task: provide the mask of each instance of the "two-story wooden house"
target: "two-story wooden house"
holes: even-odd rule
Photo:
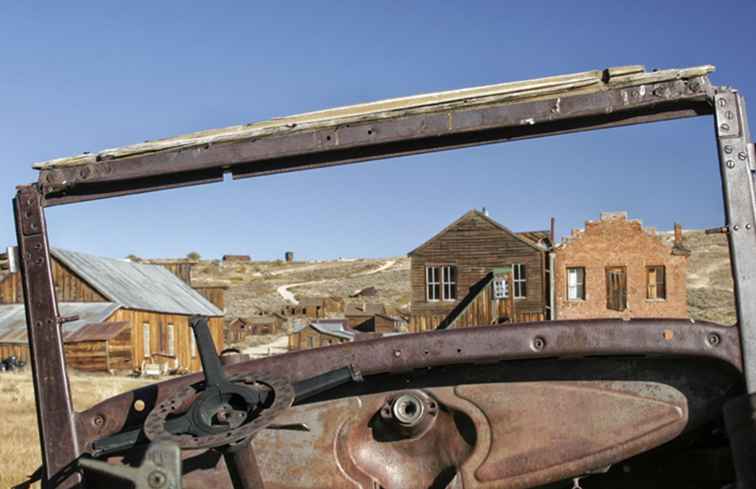
[[[442,328],[544,320],[550,318],[549,254],[553,240],[551,231],[513,232],[491,218],[484,212],[472,209],[408,254],[411,260],[411,317],[409,329],[412,333]],[[496,277],[500,273],[507,279],[503,291],[495,291]]]

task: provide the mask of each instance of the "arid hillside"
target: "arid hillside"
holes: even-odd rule
[[[288,303],[293,298],[337,296],[346,298],[365,287],[375,287],[377,295],[369,297],[368,301],[384,303],[389,309],[396,310],[409,304],[409,259],[405,257],[379,259],[362,259],[287,263],[279,261],[271,262],[202,262],[192,270],[193,283],[199,285],[227,285],[226,302],[227,316],[231,318],[248,316],[260,311],[273,312]]]
[[[699,320],[706,320],[726,324],[734,324],[736,320],[733,291],[733,284],[730,266],[727,238],[725,234],[714,234],[708,235],[700,230],[691,230],[683,232],[683,244],[692,251],[689,261],[689,267],[687,279],[689,312],[692,318]],[[663,238],[671,240],[671,234],[666,233]]]

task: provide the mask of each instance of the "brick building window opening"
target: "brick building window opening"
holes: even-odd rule
[[[611,267],[606,269],[607,297],[607,309],[619,311],[623,311],[627,309],[627,277],[624,267]]]
[[[666,287],[665,266],[649,266],[647,269],[647,299],[666,299]]]
[[[527,295],[527,275],[526,268],[525,264],[513,264],[513,280],[514,298],[517,299],[525,298]]]
[[[585,300],[585,269],[582,267],[571,267],[567,269],[567,294],[568,300]]]
[[[150,343],[151,339],[150,334],[150,324],[146,322],[143,325],[143,344],[144,358],[151,358],[151,348]]]
[[[428,301],[437,301],[441,300],[448,301],[454,301],[457,297],[457,273],[456,266],[452,265],[439,265],[437,266],[430,266],[426,268],[426,292]]]

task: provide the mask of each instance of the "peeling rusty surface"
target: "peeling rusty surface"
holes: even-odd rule
[[[659,445],[677,436],[686,426],[688,410],[685,396],[671,386],[651,382],[532,382],[473,385],[393,392],[328,401],[295,407],[279,419],[284,423],[305,422],[311,432],[268,431],[257,437],[254,444],[266,488],[278,489],[347,488],[369,488],[402,489],[438,487],[474,489],[531,487],[572,477],[625,459],[642,451]],[[432,423],[418,433],[399,435],[388,421],[378,421],[383,403],[404,393],[426,396],[439,406]],[[184,488],[229,487],[219,458],[215,467],[191,471],[184,476]]]
[[[350,363],[365,375],[391,372],[396,373],[454,364],[481,364],[518,359],[536,359],[540,358],[621,355],[666,356],[689,356],[718,359],[740,369],[740,349],[737,328],[720,326],[710,323],[668,320],[630,320],[555,321],[508,326],[496,326],[403,335],[296,352],[232,365],[226,369],[229,375],[267,371],[277,371],[289,381],[296,382]],[[80,439],[83,450],[98,437],[118,432],[127,425],[142,422],[153,407],[202,379],[201,374],[191,374],[116,396],[80,414]],[[543,350],[533,351],[531,343],[533,337],[543,337],[547,346]],[[102,415],[107,419],[106,426],[95,432],[91,420]],[[709,345],[706,337],[715,332],[722,340],[715,346]],[[138,413],[132,406],[137,399],[143,400],[147,409]],[[673,332],[673,339],[667,341],[668,331]]]

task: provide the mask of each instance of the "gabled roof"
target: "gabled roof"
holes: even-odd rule
[[[52,249],[51,254],[72,272],[111,302],[126,308],[172,314],[215,316],[223,316],[223,312],[163,266],[138,263],[59,249]]]
[[[408,256],[411,256],[434,241],[439,238],[462,222],[472,217],[477,217],[481,218],[502,231],[506,232],[527,245],[539,251],[545,251],[549,248],[540,244],[532,239],[537,233],[548,232],[544,231],[538,231],[522,233],[516,233],[499,223],[484,213],[476,209],[472,209],[450,224],[428,240],[408,253]]]
[[[92,324],[101,323],[110,317],[121,306],[111,303],[61,303],[58,305],[61,316],[65,317],[78,316],[79,320],[64,323],[62,328],[64,341],[69,341],[69,337],[76,341],[87,339],[88,332],[94,334]],[[0,343],[11,343],[28,344],[25,308],[24,304],[13,304],[11,305],[0,305]],[[118,322],[88,339],[103,339],[103,335],[120,332]],[[102,324],[97,324],[100,328]]]
[[[353,340],[356,334],[353,330],[347,329],[345,320],[319,320],[310,323],[309,325],[321,333],[349,340]]]

